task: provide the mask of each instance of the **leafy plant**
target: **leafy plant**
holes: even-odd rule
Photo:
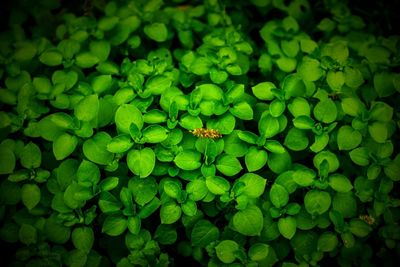
[[[39,1],[18,1],[7,7],[7,21],[0,37],[0,239],[7,245],[4,251],[11,266],[249,266],[322,266],[330,264],[349,266],[392,266],[391,261],[400,255],[399,199],[400,162],[399,145],[400,109],[399,36],[386,30],[391,28],[387,21],[380,21],[382,28],[372,26],[363,7],[341,1],[273,0],[227,1],[142,0],[130,1],[74,1],[43,0]]]

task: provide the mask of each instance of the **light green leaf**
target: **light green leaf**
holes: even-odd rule
[[[153,170],[155,166],[155,155],[154,151],[150,148],[147,147],[140,150],[130,150],[127,155],[127,164],[129,169],[136,175],[140,176],[140,178],[144,178],[149,176]]]
[[[271,201],[274,206],[278,208],[282,208],[282,207],[286,206],[289,200],[289,194],[287,190],[281,185],[277,184],[273,184],[270,190],[270,195],[269,193],[270,199]]]
[[[197,222],[196,223],[193,228],[191,234],[191,241],[193,246],[201,247],[205,247],[211,243],[211,242],[216,241],[219,237],[219,231],[217,227],[213,224],[207,220],[203,219],[202,219]]]
[[[249,172],[253,172],[259,170],[264,167],[267,162],[268,156],[267,152],[265,150],[261,150],[253,146],[249,148],[249,149],[245,156],[245,163],[247,168]]]
[[[280,218],[278,221],[278,228],[283,237],[290,240],[295,235],[297,226],[296,219],[293,217],[289,216],[285,218]]]
[[[385,143],[389,135],[387,124],[382,122],[373,122],[372,124],[368,125],[368,131],[371,136],[376,142],[381,143]]]
[[[224,263],[228,264],[234,262],[236,258],[236,253],[239,248],[239,246],[235,241],[229,240],[222,240],[215,248],[215,250],[218,258]]]
[[[185,150],[181,152],[175,157],[174,162],[180,169],[185,170],[193,170],[198,169],[201,165],[201,161],[200,163],[201,158],[201,154],[197,151],[193,150]]]
[[[312,215],[319,215],[325,213],[330,208],[331,204],[331,198],[330,194],[324,191],[314,189],[307,192],[304,198],[304,202],[305,208],[308,213]]]
[[[223,174],[227,176],[231,176],[235,175],[241,171],[243,169],[239,161],[236,157],[227,154],[223,154],[217,158],[216,164],[216,168]]]
[[[244,188],[242,192],[242,193],[249,197],[253,198],[257,198],[261,196],[264,192],[267,180],[260,176],[256,174],[250,173],[246,173],[237,180],[238,181],[244,183]]]
[[[99,132],[91,138],[86,140],[83,144],[82,148],[83,150],[84,155],[91,161],[98,164],[103,165],[107,165],[111,163],[114,158],[114,154],[109,152],[107,149],[107,145],[109,144],[112,139],[107,132]]]
[[[352,185],[350,180],[345,176],[340,174],[334,174],[329,177],[329,184],[335,191],[343,193],[349,192],[353,189],[353,185]]]
[[[229,109],[230,113],[234,115],[236,117],[243,120],[252,120],[253,118],[253,110],[250,105],[246,102],[240,102],[236,104],[231,108]]]
[[[175,203],[176,202],[170,201],[172,202],[168,202],[162,205],[160,211],[160,215],[161,223],[164,224],[170,224],[174,223],[180,219],[182,211],[180,206]]]
[[[254,95],[255,96],[259,99],[262,100],[271,100],[274,98],[274,94],[272,93],[272,89],[276,89],[276,86],[271,82],[263,82],[256,85],[251,88]]]
[[[153,200],[156,195],[158,191],[158,187],[157,183],[154,178],[150,177],[149,177],[145,179],[141,179],[136,177],[129,180],[128,185],[129,190],[131,191],[134,199],[136,203],[142,206],[143,206]]]
[[[1,147],[1,144],[0,147],[0,175],[5,174],[9,174],[13,172],[15,167],[16,161],[16,159],[14,154],[12,150],[6,147]]]
[[[102,229],[102,233],[105,233],[111,236],[118,236],[122,234],[127,228],[128,224],[127,219],[123,216],[117,215],[113,215],[111,216],[107,216],[104,222],[103,223]]]
[[[339,149],[340,150],[351,150],[355,148],[360,144],[362,140],[362,136],[360,132],[347,125],[343,125],[339,130],[337,136],[337,141]]]
[[[40,148],[35,144],[31,142],[29,142],[23,149],[21,152],[20,156],[20,160],[21,164],[24,168],[31,169],[40,167],[42,159],[42,156]]]
[[[248,253],[249,258],[253,261],[260,261],[266,258],[270,252],[271,247],[267,244],[261,243],[256,243],[250,246]]]
[[[88,253],[92,249],[94,241],[94,233],[91,227],[78,227],[73,230],[71,237],[71,239],[75,247],[76,248],[81,250],[84,252]]]
[[[263,227],[263,215],[261,211],[258,207],[254,205],[249,205],[246,209],[238,211],[232,218],[233,226],[235,230],[242,234],[246,236],[256,236],[260,234]]]
[[[151,125],[147,127],[141,132],[146,143],[158,143],[162,142],[167,139],[169,131],[163,127],[159,125]]]
[[[74,110],[74,114],[76,118],[82,121],[90,121],[95,118],[97,117],[99,109],[99,101],[97,93],[92,95],[89,95],[85,97],[75,106]]]
[[[365,147],[360,147],[353,150],[349,153],[351,160],[358,165],[363,166],[367,166],[369,163],[369,152],[367,148]]]
[[[22,202],[28,209],[29,210],[33,209],[39,203],[41,199],[41,191],[39,187],[35,184],[24,184],[21,189],[21,196]]]
[[[144,33],[151,39],[157,42],[163,42],[167,40],[168,36],[168,30],[165,24],[164,23],[160,23],[156,22],[154,23],[145,25],[144,28]]]
[[[225,179],[219,176],[209,176],[207,177],[206,178],[206,183],[208,190],[212,193],[216,195],[222,195],[230,190],[230,182]]]
[[[115,114],[115,122],[118,130],[123,133],[129,134],[130,132],[129,130],[132,123],[136,125],[139,130],[141,130],[143,126],[144,122],[143,119],[142,114],[139,109],[135,106],[131,104],[122,104],[117,110]]]
[[[321,101],[317,103],[317,104],[314,108],[313,113],[316,119],[322,122],[327,123],[331,123],[336,120],[337,114],[337,108],[335,104],[331,99],[327,98],[327,99]]]
[[[56,159],[58,160],[62,160],[66,158],[71,154],[72,154],[76,147],[78,143],[78,138],[75,136],[70,135],[67,133],[65,133],[61,135],[53,142],[53,153]]]
[[[338,240],[337,235],[331,232],[325,232],[319,236],[317,245],[318,251],[327,252],[333,251],[337,246],[338,244]]]
[[[311,169],[305,168],[300,168],[302,169],[295,170],[293,174],[293,181],[297,184],[304,187],[310,186],[314,183],[316,175],[315,171]]]

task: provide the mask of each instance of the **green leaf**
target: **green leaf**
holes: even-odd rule
[[[295,118],[300,116],[304,116],[309,117],[310,115],[311,109],[309,104],[307,100],[301,97],[295,97],[288,105],[288,109],[290,112]]]
[[[312,129],[314,126],[315,125],[315,121],[311,118],[309,116],[301,115],[293,119],[293,124],[296,128],[304,130]]]
[[[373,122],[372,124],[368,125],[368,131],[371,136],[376,142],[381,143],[385,143],[388,137],[389,137],[389,133],[388,128],[386,123],[380,122]]]
[[[395,157],[396,158],[392,160],[384,167],[384,171],[387,176],[393,181],[399,181],[400,179],[400,154],[399,154]]]
[[[207,177],[206,178],[206,183],[208,190],[212,193],[216,195],[222,195],[229,191],[230,187],[230,182],[225,179],[221,177],[217,176],[209,176]]]
[[[21,226],[18,233],[19,239],[23,244],[28,245],[35,244],[37,241],[37,229],[34,227],[28,224],[23,223]]]
[[[139,234],[141,226],[141,218],[140,220],[139,216],[130,216],[132,217],[128,217],[128,229],[130,232],[131,233],[135,235]]]
[[[218,240],[220,235],[219,232],[218,228],[213,224],[207,220],[203,219],[202,219],[197,222],[196,223],[193,228],[191,234],[191,241],[193,246],[201,247],[205,247],[207,246],[214,241]]]
[[[26,206],[29,211],[38,205],[41,199],[41,191],[39,187],[35,184],[24,184],[21,189],[21,195],[22,203]]]
[[[57,66],[61,64],[62,64],[63,57],[61,53],[57,50],[47,49],[49,50],[44,51],[39,57],[39,61],[48,66]]]
[[[95,185],[99,182],[100,178],[100,172],[99,167],[95,164],[91,162],[86,160],[82,160],[81,164],[80,164],[76,173],[76,175],[78,182],[82,184],[88,182],[91,184],[89,185]]]
[[[58,221],[56,217],[52,216],[45,220],[46,221],[44,225],[43,231],[44,235],[48,241],[53,242],[57,244],[63,244],[70,240],[70,236],[71,232],[70,228],[65,226]]]
[[[234,115],[236,117],[243,120],[252,120],[253,118],[253,110],[250,105],[246,102],[240,102],[238,103],[237,103],[232,107],[229,109],[230,113]]]
[[[239,173],[242,169],[242,167],[239,161],[236,157],[226,154],[221,154],[223,155],[219,156],[216,162],[216,168],[223,174],[227,176],[233,176]]]
[[[309,141],[305,131],[300,129],[295,128],[291,128],[287,134],[284,141],[285,146],[294,151],[299,151],[304,150],[308,147]]]
[[[133,142],[131,137],[129,135],[125,134],[121,134],[113,138],[107,145],[107,150],[112,153],[122,153],[127,151],[133,146]]]
[[[12,150],[6,147],[2,147],[0,144],[0,175],[4,174],[8,174],[13,173],[15,167],[16,161],[15,155],[14,154]]]
[[[72,154],[78,144],[78,138],[75,136],[70,135],[67,133],[65,133],[61,135],[53,142],[53,153],[56,159],[58,160],[62,160],[66,158],[71,154]]]
[[[222,134],[226,135],[232,133],[235,127],[236,120],[234,116],[229,113],[226,113],[221,116],[220,116],[216,119],[212,119],[207,121],[207,128],[217,130]]]
[[[285,99],[288,99],[292,97],[300,97],[304,95],[306,91],[306,88],[305,84],[299,75],[295,74],[290,74],[284,78],[282,86],[282,90],[284,91],[285,95]]]
[[[23,149],[21,152],[20,156],[20,160],[21,164],[24,168],[31,169],[37,168],[41,166],[42,156],[40,148],[35,144],[31,142],[29,142]]]
[[[158,143],[162,142],[167,139],[169,131],[163,127],[159,125],[151,125],[142,130],[142,134],[144,139],[146,143]]]
[[[105,40],[100,40],[98,41],[91,41],[89,46],[90,50],[91,53],[97,56],[100,61],[106,61],[109,56],[111,50],[111,46],[109,42]]]
[[[357,98],[350,97],[342,99],[341,104],[343,111],[348,115],[355,117],[361,114],[365,109],[364,104]]]
[[[95,118],[97,117],[99,109],[99,101],[97,93],[92,95],[89,95],[85,97],[75,106],[74,110],[74,114],[76,118],[82,121],[90,121]]]
[[[260,261],[264,259],[269,255],[271,247],[267,244],[260,243],[256,243],[252,245],[251,245],[250,249],[249,247],[248,254],[249,258],[253,261]]]
[[[145,90],[145,91],[150,93],[153,95],[158,95],[162,94],[165,90],[171,86],[172,82],[170,78],[164,75],[158,75],[156,76],[152,76],[151,78],[146,81]]]
[[[143,206],[153,200],[156,195],[158,191],[158,186],[154,178],[150,177],[149,177],[145,179],[135,178],[130,179],[128,185],[129,190],[131,191],[134,198],[135,202],[142,206]]]
[[[322,76],[324,72],[323,71],[318,60],[312,58],[307,56],[305,56],[297,68],[297,72],[303,79],[303,80],[311,82],[319,80]]]
[[[394,77],[393,73],[387,72],[376,72],[373,78],[373,81],[374,87],[379,97],[386,97],[390,96],[396,92],[393,81]]]
[[[272,89],[276,89],[276,86],[271,82],[263,82],[256,85],[251,88],[254,95],[255,96],[259,99],[262,100],[271,100],[274,98],[274,94],[272,93]]]
[[[140,150],[130,150],[127,155],[127,163],[128,167],[130,170],[132,172],[136,175],[140,176],[140,178],[144,178],[149,176],[153,170],[155,166],[155,154],[154,152],[151,148],[147,147]]]
[[[261,136],[265,138],[270,138],[274,136],[279,133],[280,127],[279,121],[278,118],[276,118],[267,113],[263,113],[263,114],[260,119],[258,124],[258,128]]]
[[[105,91],[107,91],[111,87],[113,82],[112,77],[111,75],[101,75],[94,77],[91,83],[93,90],[96,94],[100,94]]]
[[[75,58],[75,63],[78,67],[83,68],[90,68],[97,64],[100,61],[98,57],[92,53],[90,52],[84,52],[77,54]]]
[[[287,190],[281,185],[277,184],[273,184],[270,190],[269,196],[272,203],[275,207],[280,208],[286,206],[289,200],[289,194]]]
[[[340,174],[334,174],[329,177],[329,184],[335,191],[344,193],[349,192],[353,189],[353,185],[352,185],[350,180],[345,176]]]
[[[251,198],[257,198],[261,196],[264,192],[267,181],[267,180],[260,176],[256,174],[250,173],[246,173],[236,181],[244,183],[244,189],[243,187],[242,193]]]
[[[203,127],[203,123],[200,117],[190,115],[191,114],[184,114],[180,119],[180,125],[184,128],[188,130],[192,130]]]
[[[327,98],[317,103],[317,104],[314,108],[313,113],[316,119],[322,122],[327,123],[331,123],[335,121],[337,116],[337,108],[335,104],[331,99]]]
[[[71,236],[72,241],[75,247],[76,248],[81,250],[84,252],[88,253],[92,249],[94,242],[94,233],[91,227],[80,227],[74,229]]]
[[[372,105],[369,116],[370,119],[382,122],[388,122],[392,120],[393,114],[393,108],[387,104],[383,102],[373,102]]]
[[[302,168],[295,171],[294,170],[293,177],[293,181],[297,184],[304,187],[310,186],[314,183],[316,175],[315,171],[311,169],[306,168]]]
[[[234,241],[230,240],[222,240],[215,248],[216,254],[219,259],[224,263],[228,264],[234,262],[236,258],[236,253],[239,249],[239,245]]]
[[[208,193],[209,192],[206,184],[204,180],[202,179],[197,179],[188,183],[186,187],[186,191],[188,194],[190,199],[197,201],[202,200]]]
[[[317,245],[318,251],[324,252],[328,252],[332,251],[337,247],[338,243],[338,240],[337,235],[331,232],[325,232],[319,236]]]
[[[109,134],[105,132],[99,132],[91,138],[86,140],[83,144],[82,148],[83,150],[84,155],[91,161],[98,164],[103,165],[107,165],[111,163],[114,158],[114,154],[109,152],[107,149],[108,142],[109,144],[112,139],[110,135],[109,137]]]
[[[329,169],[328,170],[329,172],[333,172],[337,170],[339,168],[340,164],[339,159],[338,161],[337,155],[327,150],[319,152],[316,156],[314,156],[313,162],[315,167],[319,169],[323,161],[325,160],[327,161],[329,165]]]
[[[103,223],[102,229],[102,233],[105,233],[111,236],[118,236],[122,234],[127,228],[128,224],[127,219],[123,216],[117,215],[113,215],[111,216],[107,216]]]
[[[245,163],[247,168],[249,172],[253,172],[259,170],[263,168],[267,162],[268,156],[267,152],[265,150],[261,150],[253,146],[249,148],[249,149],[245,156]]]
[[[258,207],[254,205],[249,205],[246,209],[238,211],[232,218],[233,226],[235,230],[242,234],[246,236],[256,236],[260,234],[263,227],[263,215],[261,211]]]
[[[328,71],[326,79],[329,86],[333,91],[340,91],[345,82],[345,76],[343,72],[341,71],[337,71],[331,70],[329,71]]]
[[[356,89],[361,86],[364,82],[363,74],[362,73],[359,69],[346,66],[344,70],[344,73],[345,83],[348,87]]]
[[[278,228],[283,237],[290,240],[295,235],[297,226],[296,219],[293,217],[289,216],[285,218],[280,218],[278,221]]]
[[[198,57],[194,59],[190,66],[190,71],[197,75],[205,75],[209,73],[212,66],[212,63],[208,58],[204,57]]]
[[[307,192],[304,198],[304,202],[305,208],[308,213],[312,215],[319,215],[325,213],[330,208],[331,204],[331,198],[330,194],[324,191],[314,189]]]
[[[122,104],[117,110],[115,114],[115,122],[118,130],[122,133],[130,134],[130,127],[132,123],[136,125],[139,130],[141,130],[143,126],[144,122],[143,119],[142,114],[139,109],[135,106],[131,104]]]
[[[369,225],[364,221],[360,219],[352,219],[349,224],[351,233],[358,237],[362,238],[368,236],[369,233],[373,230],[371,226]]]
[[[117,177],[109,177],[104,179],[100,182],[99,187],[101,191],[109,191],[117,187],[119,183],[119,178]]]
[[[160,213],[161,223],[164,224],[170,224],[174,223],[180,219],[182,211],[180,206],[174,202],[172,201],[166,203],[161,206]]]
[[[144,26],[144,33],[151,39],[157,42],[163,42],[167,40],[168,36],[168,30],[165,24],[163,23],[159,23],[155,22],[157,23],[148,24]]]
[[[340,128],[337,135],[337,141],[339,149],[340,150],[351,150],[355,148],[360,144],[362,140],[362,136],[360,132],[347,125],[345,125]]]
[[[183,151],[177,154],[173,162],[177,165],[176,166],[183,170],[189,170],[187,171],[198,169],[201,165],[201,161],[200,163],[201,158],[201,154],[197,151],[193,150],[183,150]]]
[[[353,150],[349,153],[349,155],[352,161],[358,165],[363,166],[367,166],[369,163],[370,162],[369,157],[369,152],[367,148],[365,147],[360,147]]]

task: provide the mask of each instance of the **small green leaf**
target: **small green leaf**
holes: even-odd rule
[[[288,147],[290,149],[294,151],[300,151],[304,150],[308,147],[309,141],[305,131],[297,128],[291,128],[287,134],[284,141],[284,145]]]
[[[258,128],[261,136],[265,138],[270,138],[274,136],[279,133],[280,127],[279,120],[271,115],[267,113],[263,113],[260,120],[259,119]]]
[[[236,253],[239,248],[239,246],[235,241],[229,240],[223,240],[215,247],[216,253],[218,258],[224,263],[228,264],[234,262],[236,258]]]
[[[316,119],[322,122],[327,123],[331,123],[336,120],[337,114],[337,108],[335,104],[331,99],[327,98],[327,99],[321,101],[317,103],[317,104],[314,108],[313,112]]]
[[[29,210],[33,209],[40,202],[41,198],[41,191],[39,187],[35,184],[24,184],[21,189],[21,196],[22,202],[28,209]]]
[[[54,50],[50,49],[45,51],[39,56],[39,61],[48,66],[57,66],[61,64],[62,64],[63,57],[61,53],[57,50]]]
[[[319,215],[325,213],[330,208],[331,204],[331,198],[330,194],[324,191],[314,189],[307,192],[304,198],[304,202],[305,208],[308,213],[312,215]]]
[[[233,176],[240,172],[242,169],[242,167],[239,161],[236,157],[227,154],[223,154],[217,159],[216,164],[216,168],[223,174],[227,176]]]
[[[87,253],[92,249],[94,241],[94,233],[91,227],[80,227],[74,229],[71,236],[72,241],[75,247],[76,248],[81,250]]]
[[[123,216],[117,215],[113,215],[111,216],[107,216],[103,223],[102,229],[102,233],[105,233],[111,236],[118,236],[122,234],[127,228],[128,224],[127,219]]]
[[[248,151],[245,156],[245,163],[247,168],[249,172],[253,172],[259,170],[263,168],[267,162],[268,156],[267,152],[265,150],[261,150],[253,146],[252,145]]]
[[[0,146],[0,175],[5,174],[9,174],[13,172],[16,164],[16,159],[14,154],[12,150],[8,148]]]
[[[258,99],[263,100],[271,100],[274,98],[274,94],[272,93],[272,89],[276,89],[276,86],[271,82],[263,82],[256,85],[251,88],[253,93]]]
[[[75,63],[78,67],[83,68],[90,68],[97,64],[100,61],[98,57],[92,53],[90,52],[84,52],[77,54],[75,58]]]
[[[244,183],[244,187],[242,191],[242,193],[251,198],[257,198],[261,196],[264,192],[267,181],[267,180],[260,176],[256,174],[252,173],[246,173],[236,181]]]
[[[112,139],[110,135],[109,137],[109,134],[105,132],[99,132],[91,138],[86,140],[83,144],[82,148],[83,150],[84,155],[91,161],[98,164],[103,165],[107,165],[111,163],[114,158],[114,154],[110,153],[107,149],[108,142],[109,144]]]
[[[129,135],[125,134],[121,134],[113,138],[107,145],[107,150],[112,153],[122,153],[127,151],[133,146],[133,142],[131,137]]]
[[[144,139],[146,143],[158,143],[162,142],[167,139],[169,131],[163,127],[159,125],[151,125],[142,130],[142,134]]]
[[[369,157],[369,152],[367,148],[365,147],[360,147],[353,150],[349,153],[349,155],[352,161],[358,165],[363,166],[367,166],[369,163],[370,162]]]
[[[253,110],[250,105],[246,102],[240,102],[236,104],[231,108],[229,109],[230,113],[236,117],[243,120],[252,120],[253,118]]]
[[[34,227],[28,224],[23,223],[21,226],[18,233],[19,239],[21,242],[22,243],[26,245],[31,245],[36,243],[37,241],[37,229]]]
[[[273,184],[275,185],[272,185],[269,196],[272,203],[275,207],[280,208],[286,206],[289,200],[289,194],[287,190],[281,185],[277,184]]]
[[[353,186],[350,181],[346,176],[339,174],[334,174],[329,177],[329,184],[335,191],[345,193],[351,191],[353,188]]]
[[[289,216],[285,218],[280,218],[278,222],[278,228],[283,237],[290,240],[295,235],[297,226],[296,219],[293,217]]]
[[[96,117],[98,113],[99,109],[99,101],[98,96],[97,94],[93,94],[85,97],[76,105],[74,110],[74,114],[76,118],[82,121],[90,121]]]
[[[189,170],[187,171],[198,169],[201,165],[200,158],[201,160],[201,154],[198,152],[194,150],[184,150],[177,155],[174,160],[175,163],[180,169],[185,170]]]
[[[136,203],[142,206],[143,206],[148,203],[154,199],[158,191],[158,186],[154,178],[150,177],[143,179],[137,177],[129,180],[128,185],[129,190],[131,191],[134,199]]]
[[[144,26],[144,33],[151,39],[157,42],[163,42],[167,40],[168,36],[168,30],[165,24],[163,23],[159,23],[155,22],[157,23],[148,24]]]
[[[374,122],[368,126],[368,131],[371,136],[376,142],[381,143],[385,143],[387,139],[389,136],[387,124],[382,122]]]
[[[135,106],[131,104],[122,104],[117,110],[115,114],[115,122],[118,130],[122,133],[130,134],[130,126],[132,123],[136,125],[139,130],[141,130],[143,126],[144,122],[143,119],[142,114],[139,109]]]
[[[293,177],[293,181],[297,184],[304,187],[310,186],[314,183],[316,175],[315,171],[311,169],[306,168],[302,168],[295,171],[294,170]]]
[[[144,178],[149,176],[153,170],[155,166],[155,154],[154,152],[151,148],[147,147],[140,150],[130,150],[127,155],[127,164],[129,169],[136,175],[140,176],[140,178]]]
[[[31,142],[29,142],[23,149],[20,155],[20,161],[22,166],[28,169],[31,169],[40,167],[42,159],[42,156],[40,148],[35,144]]]
[[[197,221],[193,228],[191,233],[191,237],[192,245],[195,246],[200,247],[204,247],[208,246],[211,242],[218,240],[220,234],[218,228],[213,224],[207,220],[204,219]]]
[[[209,176],[207,177],[206,178],[206,183],[208,190],[212,193],[216,195],[222,195],[230,190],[230,182],[225,179],[221,177],[217,176]]]
[[[336,248],[338,244],[338,239],[336,235],[336,234],[329,232],[325,232],[319,236],[317,245],[318,251],[327,252],[333,251]]]
[[[362,136],[360,132],[347,125],[345,125],[340,128],[337,135],[337,141],[339,149],[340,150],[351,150],[355,148],[360,144],[362,140]]]
[[[246,236],[256,236],[260,234],[263,227],[263,215],[261,211],[258,207],[254,205],[249,205],[246,209],[238,211],[233,217],[232,219],[235,230],[242,234]]]
[[[170,224],[174,223],[180,219],[182,211],[179,205],[178,206],[175,202],[171,201],[166,203],[161,206],[160,213],[161,223],[164,224]]]
[[[304,130],[312,129],[314,127],[315,123],[315,121],[311,118],[309,116],[301,115],[293,119],[293,123],[296,128]]]
[[[250,246],[248,253],[249,258],[253,261],[260,261],[264,259],[269,255],[271,247],[267,244],[260,243],[256,243]]]
[[[75,136],[70,135],[67,133],[65,133],[61,135],[53,142],[53,153],[56,159],[58,160],[62,160],[66,158],[71,154],[72,154],[78,144],[78,138]]]

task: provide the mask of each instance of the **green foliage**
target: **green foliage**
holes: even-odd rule
[[[6,248],[5,263],[14,266],[249,266],[391,266],[400,249],[399,207],[400,155],[399,151],[400,103],[399,47],[400,37],[391,33],[391,18],[399,8],[383,9],[384,5],[357,1],[261,0],[241,1],[209,0],[62,1],[58,0],[18,1],[4,6],[2,30],[0,36],[0,239]]]

